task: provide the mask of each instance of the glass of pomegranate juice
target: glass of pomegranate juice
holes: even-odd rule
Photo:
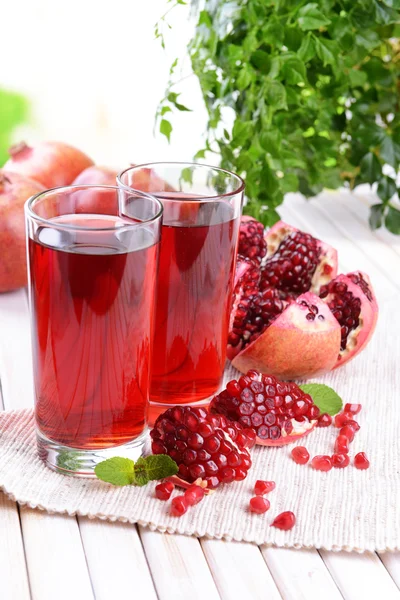
[[[159,200],[145,193],[104,186],[70,186],[49,190],[32,197],[25,205],[29,267],[29,282],[32,334],[36,424],[39,456],[54,470],[77,475],[91,475],[98,462],[115,455],[137,458],[141,453],[146,435],[155,290],[162,215],[162,206]]]
[[[224,170],[199,164],[173,163],[154,163],[130,167],[117,177],[118,184],[123,190],[136,189],[147,191],[161,200],[164,208],[157,289],[156,312],[150,393],[150,422],[168,407],[178,404],[205,405],[221,385],[226,357],[226,348],[233,287],[236,253],[244,187],[241,177]]]

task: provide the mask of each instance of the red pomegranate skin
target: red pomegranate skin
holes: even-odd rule
[[[4,166],[5,170],[13,172],[28,177],[37,181],[47,188],[53,188],[59,186],[70,185],[78,175],[85,169],[95,163],[85,154],[76,148],[62,142],[52,141],[44,141],[38,143],[31,147],[23,142],[11,147],[9,151],[11,157]]]
[[[40,183],[17,174],[0,170],[0,290],[1,294],[27,285],[26,250],[24,209],[24,203],[33,195],[41,192],[45,189]]]
[[[73,185],[105,185],[116,186],[116,178],[118,174],[117,170],[102,166],[94,165],[85,169],[77,176],[73,182]]]

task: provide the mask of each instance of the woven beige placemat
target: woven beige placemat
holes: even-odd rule
[[[351,466],[343,470],[335,469],[327,473],[316,472],[308,465],[299,467],[289,457],[291,446],[280,448],[256,448],[253,452],[253,467],[245,481],[227,485],[179,518],[169,516],[169,504],[153,497],[155,482],[141,488],[116,488],[99,481],[78,479],[57,474],[46,468],[36,456],[33,412],[29,410],[0,413],[0,488],[19,503],[57,513],[76,514],[114,521],[118,520],[147,526],[155,530],[292,547],[316,547],[331,550],[380,551],[400,549],[400,335],[400,316],[396,301],[387,305],[381,315],[373,341],[363,354],[347,366],[319,379],[335,388],[345,401],[362,402],[363,409],[359,416],[361,427],[351,447],[351,456],[360,451],[366,451],[371,462],[370,470],[360,472]],[[276,480],[276,490],[269,495],[271,510],[263,515],[250,514],[247,508],[256,479]],[[336,431],[331,428],[318,429],[304,440],[311,454],[331,454]],[[269,526],[273,517],[284,510],[293,510],[297,517],[297,524],[290,532],[283,532]],[[236,374],[231,369],[226,369],[226,381]]]

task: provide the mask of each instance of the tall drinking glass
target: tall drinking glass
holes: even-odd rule
[[[123,190],[144,189],[161,200],[164,208],[157,293],[154,345],[150,394],[150,419],[152,420],[169,406],[180,404],[207,404],[210,398],[220,387],[226,358],[226,350],[240,218],[244,188],[244,183],[240,177],[224,170],[199,164],[171,163],[154,163],[128,168],[117,177],[118,184]]]
[[[156,274],[163,207],[159,200],[141,192],[104,186],[69,186],[49,190],[32,197],[25,205],[27,227],[36,420],[39,455],[51,469],[81,475],[91,475],[98,462],[115,455],[137,458],[141,453],[146,434]]]

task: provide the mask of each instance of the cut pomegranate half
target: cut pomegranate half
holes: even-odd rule
[[[357,271],[344,275],[340,275],[320,289],[320,296],[328,305],[341,327],[341,337],[340,352],[335,367],[341,366],[356,356],[368,343],[374,331],[378,315],[378,306],[372,286],[368,276],[364,272]]]
[[[212,415],[202,408],[195,408],[188,406],[177,406],[168,409],[158,417],[150,434],[152,439],[152,450],[154,454],[167,454],[176,462],[179,468],[178,476],[170,479],[178,485],[182,485],[179,481],[194,483],[212,490],[222,483],[244,480],[251,465],[250,455],[248,451],[255,443],[255,431],[250,428],[244,428],[241,424],[229,421],[224,415]]]
[[[311,291],[318,293],[321,286],[327,284],[337,273],[337,250],[308,234],[301,231],[279,220],[267,233],[265,238],[267,243],[267,258],[262,270],[261,283],[261,289],[273,287],[279,290],[283,297],[296,297],[304,292]]]
[[[313,293],[307,292],[288,305],[285,305],[279,314],[266,319],[260,332],[253,335],[249,340],[243,337],[240,346],[243,350],[234,356],[232,362],[233,366],[243,373],[253,369],[285,379],[301,379],[313,377],[331,370],[336,363],[340,341],[340,326],[328,306]],[[273,306],[277,306],[278,299]]]
[[[310,396],[302,391],[297,384],[279,381],[276,377],[263,375],[255,371],[249,371],[246,376],[240,377],[238,381],[234,380],[228,383],[226,389],[212,399],[209,412],[221,414],[237,422],[244,427],[253,427],[257,436],[257,443],[261,445],[274,446],[280,446],[291,443],[308,434],[315,427],[319,414],[319,410],[313,402]]]

